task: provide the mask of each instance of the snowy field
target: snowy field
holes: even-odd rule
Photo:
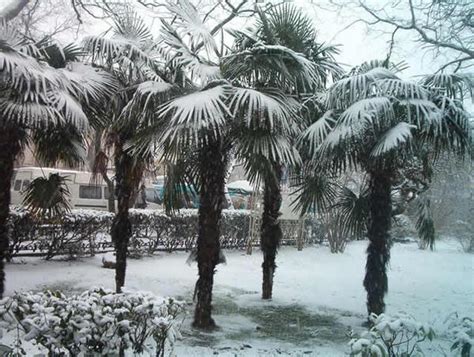
[[[190,328],[193,313],[192,296],[198,268],[186,264],[187,252],[165,253],[137,260],[129,260],[127,275],[127,289],[146,290],[162,296],[172,296],[188,301],[188,314],[184,319],[182,327],[183,339],[173,348],[176,356],[276,356],[280,355],[303,356],[343,356],[348,354],[348,330],[360,332],[365,318],[365,292],[362,285],[364,273],[366,242],[354,242],[349,244],[344,254],[331,254],[328,247],[321,246],[309,247],[300,252],[292,247],[285,247],[280,250],[277,260],[273,302],[260,301],[261,268],[261,253],[256,249],[251,257],[238,251],[226,251],[227,265],[219,265],[215,278],[214,301],[214,317],[220,329],[212,334],[198,332]],[[417,244],[396,244],[392,247],[389,274],[389,292],[386,298],[388,314],[403,311],[413,315],[418,321],[430,323],[439,330],[445,318],[454,311],[464,316],[474,317],[474,256],[462,252],[456,241],[439,241],[434,252],[419,250]],[[114,287],[114,270],[102,269],[102,255],[71,262],[58,261],[46,262],[36,258],[23,259],[7,265],[7,295],[15,291],[50,289],[61,289],[65,291],[80,291],[96,286]],[[447,346],[441,335],[429,351],[429,355],[442,355],[438,346]]]

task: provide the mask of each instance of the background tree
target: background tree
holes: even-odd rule
[[[347,1],[329,0],[340,11],[352,12],[361,16],[353,23],[363,21],[371,31],[377,30],[387,33],[390,37],[389,57],[398,39],[405,38],[407,34],[411,34],[422,47],[433,55],[440,64],[438,71],[459,72],[464,72],[474,64],[474,52],[472,48],[472,44],[474,37],[474,24],[472,16],[472,2],[468,0],[435,1],[429,0],[407,0],[395,2],[385,2],[365,0]]]

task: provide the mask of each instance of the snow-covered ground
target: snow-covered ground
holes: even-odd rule
[[[276,355],[311,356],[340,356],[348,354],[349,329],[360,332],[365,318],[365,292],[361,283],[364,275],[366,242],[359,241],[349,244],[344,254],[331,254],[325,246],[308,247],[299,252],[294,247],[284,247],[279,251],[274,287],[274,299],[270,302],[260,301],[261,269],[261,254],[257,249],[251,257],[239,251],[226,251],[227,264],[219,266],[215,277],[214,304],[215,319],[220,329],[210,335],[190,329],[193,307],[191,303],[197,272],[196,265],[189,266],[185,263],[188,256],[186,252],[166,253],[137,260],[129,260],[127,275],[127,288],[150,291],[161,296],[174,296],[189,302],[188,314],[182,325],[183,338],[174,348],[176,356],[206,356],[214,354],[222,356],[272,356]],[[413,315],[417,320],[438,326],[452,311],[464,316],[474,317],[474,256],[462,252],[456,241],[440,241],[434,252],[419,250],[417,244],[396,244],[392,247],[389,274],[389,292],[386,298],[388,314],[403,311]],[[7,292],[42,289],[46,288],[78,291],[97,286],[113,288],[115,271],[101,268],[102,255],[70,262],[58,261],[47,262],[34,258],[24,259],[24,263],[7,264]]]

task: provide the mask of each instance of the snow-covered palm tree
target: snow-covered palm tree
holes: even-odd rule
[[[161,40],[158,47],[166,63],[166,68],[174,69],[173,85],[180,88],[181,93],[170,101],[158,107],[157,112],[143,115],[150,118],[151,127],[145,131],[151,134],[162,144],[160,148],[168,160],[176,160],[192,152],[195,159],[188,170],[188,174],[198,186],[200,197],[197,257],[199,276],[196,286],[197,303],[194,318],[194,326],[201,328],[213,328],[215,324],[211,316],[212,291],[215,268],[221,261],[219,223],[224,202],[224,193],[226,174],[231,157],[235,155],[245,160],[246,164],[262,162],[271,162],[295,164],[298,158],[297,152],[287,139],[296,135],[300,129],[297,123],[297,113],[298,103],[284,90],[295,83],[294,77],[301,79],[301,83],[314,83],[318,75],[315,65],[303,55],[281,45],[275,46],[257,42],[240,50],[225,47],[225,43],[218,43],[194,6],[186,1],[180,1],[178,5],[169,3],[167,7],[173,24],[162,18]],[[269,78],[273,80],[270,84],[264,82]]]
[[[293,130],[279,133],[279,145],[293,148],[297,136],[304,126],[304,120],[299,107],[302,97],[322,90],[331,77],[336,80],[343,72],[334,59],[336,48],[318,43],[313,23],[298,7],[288,4],[284,4],[273,8],[265,12],[259,11],[259,20],[256,28],[233,32],[236,37],[236,53],[232,54],[227,77],[232,78],[235,82],[258,88],[276,88],[297,103],[293,108],[298,112],[290,118]],[[282,234],[279,219],[282,198],[280,182],[283,168],[299,163],[299,154],[295,149],[289,158],[258,154],[253,146],[265,137],[263,136],[276,138],[274,129],[267,132],[251,130],[247,133],[243,133],[243,137],[256,136],[255,142],[240,151],[248,173],[252,179],[261,179],[264,185],[263,208],[260,245],[263,253],[263,262],[262,299],[272,299],[273,278],[276,267],[275,259]],[[287,52],[294,51],[299,57],[300,61],[284,58],[278,51],[281,46]],[[250,52],[259,49],[266,56],[252,57]],[[282,62],[272,69],[272,62]]]
[[[369,243],[367,254],[366,275],[363,283],[367,291],[367,308],[369,313],[381,314],[385,309],[384,296],[388,288],[386,269],[389,258],[391,215],[392,209],[391,192],[396,170],[403,167],[407,160],[418,154],[414,150],[415,144],[427,145],[435,154],[445,149],[461,155],[466,154],[471,143],[471,132],[467,114],[463,108],[461,99],[451,94],[470,85],[469,77],[462,77],[463,81],[435,80],[431,77],[421,83],[410,82],[401,79],[392,71],[380,65],[384,62],[375,62],[356,68],[350,75],[335,83],[327,93],[326,104],[327,112],[303,133],[302,142],[309,149],[315,166],[341,172],[347,168],[361,169],[368,174],[368,195],[369,215],[367,223]],[[314,198],[314,192],[309,189],[303,195],[308,199]]]
[[[84,50],[89,54],[91,63],[112,75],[119,82],[119,87],[109,99],[106,112],[95,117],[95,125],[97,130],[107,137],[107,145],[113,148],[113,156],[115,172],[115,194],[117,198],[117,211],[112,225],[111,234],[116,252],[116,291],[120,292],[125,283],[127,249],[132,227],[129,217],[129,209],[133,203],[133,197],[142,179],[144,168],[153,160],[150,151],[132,152],[130,147],[141,129],[147,126],[151,116],[146,114],[165,102],[174,87],[167,82],[169,73],[163,66],[163,60],[156,49],[156,43],[142,18],[128,6],[123,6],[121,11],[110,14],[114,24],[111,32],[107,35],[89,36],[84,39]],[[105,158],[99,149],[94,167],[99,171],[103,171]]]
[[[4,292],[3,258],[8,246],[6,222],[9,212],[10,188],[15,160],[30,139],[37,144],[35,148],[39,158],[51,164],[59,159],[70,159],[77,154],[79,131],[85,130],[89,124],[84,104],[91,107],[103,100],[113,87],[113,81],[103,73],[79,62],[68,60],[77,58],[73,47],[61,49],[57,46],[44,43],[36,44],[29,43],[7,22],[0,20],[0,166],[2,170],[0,177],[0,296]],[[69,139],[64,134],[64,130],[75,134]],[[66,151],[70,155],[62,155]]]

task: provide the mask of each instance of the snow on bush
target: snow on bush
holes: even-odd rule
[[[474,343],[474,320],[469,317],[461,317],[456,313],[452,313],[445,319],[443,325],[441,333],[452,342],[451,351],[462,357],[467,357],[471,356],[471,350]]]
[[[0,301],[0,327],[16,335],[16,345],[11,347],[18,353],[26,354],[21,347],[21,341],[31,341],[44,348],[52,355],[77,356],[87,354],[96,354],[100,355],[117,354],[120,350],[159,356],[164,355],[165,343],[172,345],[176,338],[180,336],[176,323],[176,317],[182,310],[182,304],[170,298],[159,298],[150,293],[138,292],[126,292],[118,294],[102,288],[95,288],[78,295],[66,296],[62,293],[49,291],[38,293],[28,292],[15,294]]]
[[[373,326],[370,330],[359,337],[351,339],[349,343],[351,350],[351,356],[374,357],[392,357],[401,356],[406,357],[410,356],[423,355],[420,344],[427,340],[432,341],[435,335],[432,327],[426,324],[417,322],[411,315],[400,313],[393,316],[382,314],[378,316],[374,314],[370,315],[370,320]]]

